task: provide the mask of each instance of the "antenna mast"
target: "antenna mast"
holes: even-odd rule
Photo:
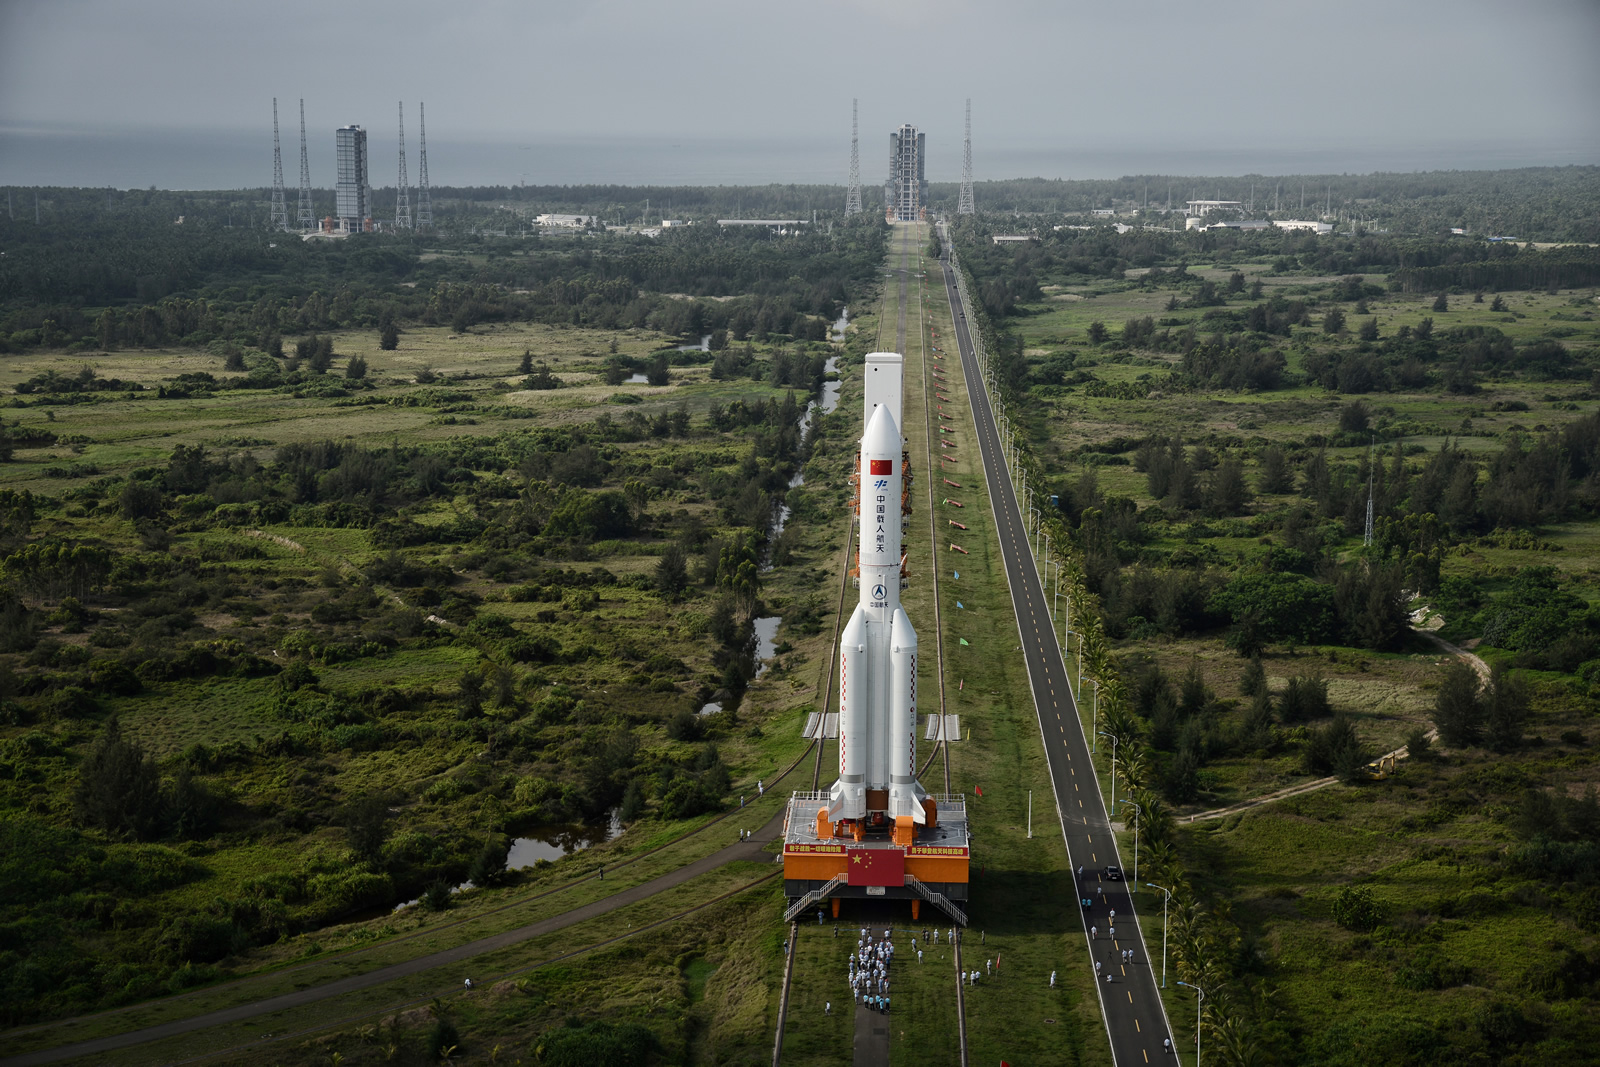
[[[397,230],[413,228],[410,205],[404,136],[403,111],[403,100],[398,105],[399,112],[398,173],[396,211],[395,225]]]
[[[971,100],[967,97],[966,104],[963,174],[957,210],[957,215],[975,215],[973,187],[973,179],[971,133]]]
[[[300,178],[297,222],[301,231],[308,233],[315,229],[315,223],[310,182],[303,97],[300,101]]]
[[[419,181],[415,222],[417,228],[431,228],[433,224],[427,161],[425,129],[425,103],[419,102]]]
[[[1374,525],[1375,437],[1369,449],[1369,495],[1367,503],[1364,536],[1364,547],[1372,544]]]
[[[858,128],[858,100],[852,99],[852,136],[846,207],[845,212],[847,216],[863,212],[860,182]]]
[[[274,96],[273,102],[274,168],[274,180],[271,204],[271,227],[275,229],[287,231],[289,227],[285,199],[285,193],[279,134],[277,101]]]

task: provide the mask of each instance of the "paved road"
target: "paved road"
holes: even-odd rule
[[[1078,895],[1094,898],[1095,906],[1084,914],[1084,933],[1093,965],[1099,965],[1098,992],[1114,1060],[1118,1067],[1163,1062],[1163,1039],[1171,1036],[1157,987],[1161,962],[1143,959],[1143,945],[1125,883],[1101,881],[1106,865],[1121,864],[1050,616],[1050,606],[1031,558],[1028,533],[1006,468],[998,432],[971,341],[953,271],[941,263],[988,488],[1069,860],[1074,869],[1082,868]],[[1132,949],[1137,957],[1130,965],[1120,960],[1123,949]],[[1117,937],[1110,936],[1112,910],[1116,912]]]
[[[0,1059],[2,1067],[23,1067],[92,1055],[103,1055],[140,1044],[287,1010],[451,964],[461,964],[477,955],[514,945],[527,939],[551,933],[648,898],[736,860],[770,861],[772,857],[762,849],[781,834],[784,813],[780,811],[746,841],[734,843],[712,854],[612,896],[518,928],[382,968],[286,994],[119,1034]]]

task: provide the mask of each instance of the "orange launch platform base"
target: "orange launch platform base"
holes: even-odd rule
[[[933,796],[934,826],[903,827],[898,834],[890,823],[879,830],[865,830],[858,839],[852,828],[834,827],[826,822],[827,792],[793,794],[785,825],[783,855],[785,892],[791,903],[789,918],[814,905],[830,900],[832,913],[837,916],[841,899],[902,899],[910,901],[913,919],[921,918],[923,903],[927,903],[964,925],[967,920],[958,903],[968,900],[970,845],[965,796]]]

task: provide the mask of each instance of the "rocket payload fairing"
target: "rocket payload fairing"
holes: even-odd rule
[[[858,482],[859,493],[860,594],[858,604],[840,635],[839,777],[828,795],[827,818],[834,823],[853,819],[859,825],[881,820],[899,826],[927,823],[926,793],[916,779],[916,700],[918,637],[900,602],[902,559],[901,501],[904,454],[899,424],[902,360],[898,354],[876,353],[867,356],[868,386],[865,402],[865,430],[860,443]]]

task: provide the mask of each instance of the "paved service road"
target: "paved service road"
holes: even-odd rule
[[[1120,1067],[1164,1062],[1163,1039],[1171,1036],[1157,987],[1161,960],[1147,961],[1125,882],[1102,882],[1103,868],[1120,861],[1050,615],[1050,607],[1032,560],[1028,534],[1007,469],[983,377],[973,349],[953,271],[948,262],[941,262],[980,450],[1063,833],[1073,869],[1082,868],[1078,896],[1092,897],[1095,906],[1085,912],[1074,899],[1062,899],[1061,906],[1079,910],[1093,965],[1098,964],[1097,988],[1115,1063]],[[1120,952],[1132,948],[1135,960],[1124,964]],[[1117,936],[1111,937],[1113,909]]]

